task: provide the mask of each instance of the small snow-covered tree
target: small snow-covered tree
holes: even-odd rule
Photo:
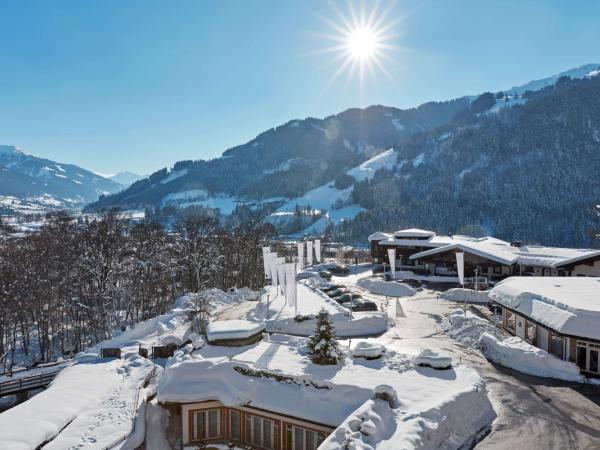
[[[310,350],[309,354],[311,359],[315,364],[328,365],[332,365],[337,363],[341,355],[336,338],[333,325],[327,311],[323,307],[317,315],[317,324],[313,334],[309,339],[308,346]]]

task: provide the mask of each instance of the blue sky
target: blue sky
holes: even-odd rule
[[[393,5],[386,22],[402,17],[390,31],[395,35],[388,43],[398,48],[387,53],[393,59],[384,63],[393,80],[379,71],[361,83],[357,77],[342,75],[335,83],[329,83],[341,62],[332,63],[335,53],[317,53],[333,43],[322,34],[336,34],[318,15],[340,23],[328,1],[259,0],[249,1],[163,1],[103,0],[1,1],[0,6],[0,143],[16,145],[36,155],[78,164],[104,174],[126,169],[144,173],[171,165],[178,160],[216,157],[229,147],[246,142],[262,131],[294,118],[323,117],[349,108],[379,104],[406,108],[431,100],[442,100],[488,90],[496,91],[591,62],[600,62],[600,2],[578,1],[500,1],[424,0],[417,2],[398,1]],[[348,11],[346,0],[334,2],[342,11]],[[388,7],[383,1],[379,11]]]

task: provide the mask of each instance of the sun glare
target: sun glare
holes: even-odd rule
[[[379,9],[380,1],[356,3],[352,0],[348,0],[346,11],[342,11],[334,1],[330,3],[333,14],[327,17],[322,15],[316,14],[319,19],[331,29],[330,33],[324,34],[318,33],[319,37],[333,42],[333,45],[320,49],[316,53],[332,54],[326,65],[338,66],[326,88],[332,85],[344,72],[349,79],[358,75],[362,86],[368,73],[376,84],[376,72],[381,72],[395,85],[395,81],[388,68],[397,63],[389,54],[398,49],[390,43],[396,36],[397,24],[401,21],[402,17],[398,17],[390,20],[389,16],[396,2],[386,2],[387,8],[383,11]],[[370,11],[367,5],[371,7]]]
[[[351,33],[348,37],[347,45],[349,53],[355,58],[364,59],[368,58],[373,55],[377,47],[377,41],[375,33],[369,29],[365,28],[360,28],[351,32]]]

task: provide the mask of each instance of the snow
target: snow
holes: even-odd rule
[[[422,164],[424,160],[425,154],[426,153],[422,153],[413,159],[412,164],[415,168]]]
[[[147,403],[146,416],[146,448],[149,450],[170,450],[171,448],[166,438],[169,422],[169,411],[161,407],[155,398],[151,402]]]
[[[203,297],[213,312],[241,301],[243,297],[236,294],[227,294],[217,288],[197,294],[188,294],[178,298],[170,312],[141,323],[77,355],[71,364],[60,372],[48,388],[26,402],[16,406],[0,415],[0,448],[8,448],[16,450],[37,448],[42,442],[51,441],[43,448],[48,449],[82,448],[86,447],[101,448],[130,432],[135,419],[135,431],[123,445],[137,447],[140,432],[143,440],[143,419],[143,411],[146,395],[151,392],[141,388],[153,370],[163,370],[151,361],[137,355],[139,345],[147,347],[166,342],[182,343],[186,340],[197,338],[190,331],[189,313],[196,310],[196,303]],[[122,359],[103,359],[99,357],[101,347],[121,347]]]
[[[383,152],[364,162],[358,166],[346,172],[349,175],[353,177],[358,181],[363,181],[366,179],[372,179],[376,171],[382,168],[387,168],[391,169],[396,163],[397,159],[397,152],[395,152],[393,148],[391,148]]]
[[[515,86],[507,91],[512,95],[520,95],[528,91],[537,91],[542,89],[547,86],[554,85],[561,77],[566,76],[573,78],[582,78],[589,74],[592,71],[598,68],[599,64],[587,64],[580,67],[571,69],[560,73],[551,77],[532,81],[520,86]]]
[[[414,358],[414,362],[416,365],[423,366],[431,367],[435,369],[448,369],[452,366],[452,361],[451,357],[443,354],[437,353],[429,349],[424,349],[421,353]]]
[[[445,322],[444,330],[447,335],[460,342],[472,349],[478,349],[481,336],[485,333],[493,333],[497,334],[499,332],[492,323],[476,315],[469,311],[466,312],[461,309],[456,309],[449,314]]]
[[[558,332],[568,335],[600,339],[600,328],[598,324],[600,320],[600,278],[588,277],[510,277],[496,285],[489,295],[490,299],[540,323]]]
[[[439,297],[440,298],[447,300],[459,302],[487,304],[489,291],[477,291],[469,289],[458,288],[454,288],[446,291],[440,294]]]
[[[284,296],[278,294],[277,289],[271,286],[266,288],[266,292],[261,298],[254,309],[249,312],[245,319],[260,322],[265,322],[267,332],[283,333],[301,336],[310,336],[313,332],[316,324],[315,317],[322,307],[328,312],[333,323],[336,334],[340,337],[363,336],[381,334],[387,330],[387,314],[380,312],[354,312],[351,316],[350,311],[333,300],[320,291],[312,287],[309,280],[298,281],[297,290],[297,314],[304,319],[300,321],[296,320],[296,308],[287,304]],[[269,305],[267,310],[267,295],[269,299]]]
[[[490,360],[502,365],[519,371],[528,374],[543,377],[555,378],[570,381],[583,382],[584,378],[580,373],[578,366],[571,362],[562,360],[557,358],[543,350],[533,346],[517,337],[510,337],[501,341],[489,333],[485,333],[481,336],[480,345],[482,353]]]
[[[165,184],[170,182],[187,174],[188,170],[187,168],[179,171],[171,171],[168,175],[167,177],[160,181],[160,184]]]
[[[387,282],[377,278],[360,278],[357,283],[358,285],[374,294],[396,297],[402,297],[415,295],[416,291],[409,286],[405,284],[394,282]]]
[[[181,355],[166,369],[157,390],[159,402],[198,402],[215,399],[232,408],[250,404],[254,407],[338,428],[325,441],[319,449],[340,449],[347,438],[352,442],[348,448],[367,449],[460,448],[468,444],[491,423],[495,415],[487,396],[484,382],[475,370],[459,365],[447,371],[440,371],[412,365],[408,356],[390,350],[375,360],[345,357],[335,366],[317,366],[308,358],[302,341],[275,335],[275,339],[240,348],[206,347],[189,355]],[[284,377],[281,381],[264,376],[268,374]]]
[[[394,118],[391,120],[392,124],[397,131],[401,131],[405,130],[405,126],[400,122],[400,119],[396,118]]]
[[[206,330],[206,334],[209,342],[226,339],[246,339],[264,330],[264,324],[242,320],[224,320],[222,321],[215,321],[208,324]]]
[[[485,114],[493,114],[498,112],[504,108],[508,108],[512,107],[516,105],[522,105],[528,102],[526,98],[510,96],[500,99],[496,99],[494,104]]]
[[[355,357],[372,358],[376,358],[381,357],[386,350],[384,345],[378,343],[372,342],[363,341],[356,343],[352,351],[352,355]]]
[[[130,431],[137,408],[134,404],[137,389],[155,365],[151,362],[134,354],[123,359],[101,359],[87,352],[76,363],[65,369],[56,377],[49,388],[21,404],[16,406],[0,415],[0,447],[15,450],[36,448],[45,441],[53,440],[44,449],[63,449],[78,446],[93,446],[100,448]],[[56,439],[51,439],[66,426]]]

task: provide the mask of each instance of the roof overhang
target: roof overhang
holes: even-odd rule
[[[448,252],[454,250],[462,251],[468,253],[494,261],[509,266],[515,263],[517,259],[516,255],[512,258],[508,259],[486,251],[483,249],[473,247],[462,244],[451,244],[411,255],[408,259],[423,259],[434,255]]]

